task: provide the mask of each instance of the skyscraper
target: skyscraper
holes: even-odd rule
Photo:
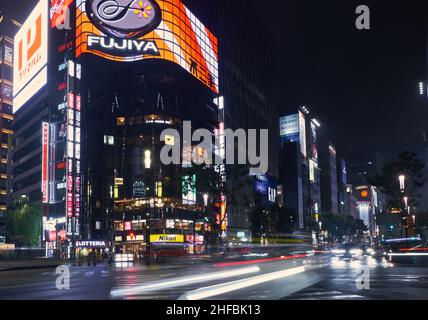
[[[21,24],[0,14],[0,236],[6,236],[5,213],[10,200],[11,180],[11,156],[13,129],[12,131],[13,111],[13,49],[14,45],[13,40],[14,31],[18,29]]]

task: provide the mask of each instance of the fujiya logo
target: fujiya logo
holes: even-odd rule
[[[18,46],[18,68],[19,72],[18,75],[20,80],[25,78],[26,74],[30,72],[34,66],[38,64],[42,58],[40,51],[42,44],[42,15],[37,17],[34,26],[27,31],[27,36],[20,40]]]
[[[87,45],[89,49],[101,49],[104,51],[111,51],[115,53],[138,53],[155,55],[159,55],[159,49],[154,41],[135,40],[129,39],[123,39],[111,38],[89,35],[87,41]]]
[[[160,8],[155,0],[87,0],[86,6],[88,15],[92,22],[99,27],[102,31],[114,36],[122,38],[138,38],[148,33],[156,28],[160,23],[162,19],[162,13]]]

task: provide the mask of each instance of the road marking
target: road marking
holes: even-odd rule
[[[304,266],[300,267],[274,272],[253,277],[249,278],[221,284],[203,288],[193,291],[187,293],[182,296],[179,300],[200,300],[212,297],[242,289],[253,286],[263,283],[272,281],[280,279],[301,273],[306,271]]]

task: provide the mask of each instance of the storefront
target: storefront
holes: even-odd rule
[[[76,255],[79,259],[83,259],[94,258],[98,261],[105,259],[111,252],[110,247],[110,242],[102,240],[90,240],[86,241],[76,241]]]

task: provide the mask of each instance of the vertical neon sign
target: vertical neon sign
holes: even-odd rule
[[[49,123],[43,121],[42,126],[42,184],[41,188],[42,194],[42,202],[44,203],[48,203],[48,173],[49,167],[48,169],[49,163]]]

